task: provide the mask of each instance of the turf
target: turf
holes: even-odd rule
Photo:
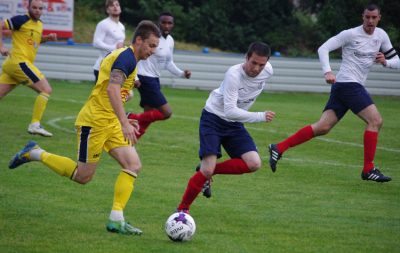
[[[92,84],[51,81],[54,90],[42,123],[55,137],[49,138],[30,136],[26,131],[30,118],[35,95],[31,90],[21,86],[0,101],[0,129],[1,133],[0,158],[0,252],[41,252],[186,252],[398,252],[400,228],[400,122],[398,118],[400,99],[396,97],[373,97],[384,119],[384,126],[381,132],[375,161],[385,174],[392,176],[393,182],[383,184],[361,181],[360,176],[363,160],[362,140],[364,125],[360,119],[350,113],[328,134],[288,151],[278,165],[277,172],[273,174],[268,167],[266,146],[281,140],[301,127],[317,120],[327,99],[328,94],[280,93],[264,93],[257,100],[251,111],[272,110],[278,114],[272,123],[247,124],[263,158],[263,168],[256,173],[240,176],[214,176],[212,199],[198,196],[190,211],[197,224],[197,231],[192,241],[184,243],[172,243],[163,232],[164,222],[176,207],[198,161],[198,118],[208,95],[206,91],[184,90],[164,88],[164,91],[175,113],[170,120],[153,124],[137,146],[143,166],[130,201],[125,211],[126,218],[145,232],[142,236],[122,236],[106,232],[105,226],[112,202],[114,182],[119,171],[117,163],[104,153],[94,178],[89,184],[82,186],[63,178],[34,161],[14,170],[8,170],[8,160],[30,139],[36,140],[45,150],[74,158],[76,154],[74,127],[74,118],[90,92]],[[138,98],[127,103],[128,110],[138,111]]]

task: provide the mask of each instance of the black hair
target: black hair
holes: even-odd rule
[[[365,6],[364,11],[366,10],[371,11],[378,10],[379,14],[380,12],[380,8],[377,4],[371,3],[369,3],[369,4]]]
[[[257,41],[250,44],[250,45],[247,52],[247,58],[250,58],[254,52],[256,54],[259,56],[271,57],[271,50],[269,45],[265,43]]]

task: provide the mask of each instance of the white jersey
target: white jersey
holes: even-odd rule
[[[105,56],[111,52],[116,49],[116,44],[125,41],[125,29],[124,25],[120,22],[116,22],[109,17],[104,19],[97,24],[93,39],[93,46],[99,50],[99,56],[94,66],[92,67],[96,70],[99,70],[101,61]]]
[[[229,68],[225,75],[224,79],[219,87],[211,92],[208,98],[204,109],[209,112],[214,114],[227,121],[234,122],[259,122],[266,121],[265,112],[250,112],[248,111],[263,90],[266,84],[266,80],[270,78],[273,73],[273,69],[270,63],[268,61],[263,70],[255,77],[249,77],[245,72],[243,68],[243,64],[238,64]]]
[[[337,35],[331,38],[322,45],[318,50],[319,57],[322,67],[324,73],[331,71],[331,68],[329,62],[329,52],[337,49],[341,46],[342,50],[342,62],[339,71],[336,76],[336,82],[355,82],[364,85],[371,67],[375,63],[375,59],[378,52],[387,52],[393,48],[393,47],[387,34],[383,29],[376,27],[373,34],[370,35],[365,32],[362,25],[357,27],[343,31]],[[386,61],[388,62],[387,67],[395,67],[399,59],[397,55],[393,59]]]
[[[149,57],[145,60],[139,61],[138,66],[138,74],[140,75],[159,78],[161,75],[161,70],[167,69],[171,73],[176,76],[183,77],[185,72],[178,68],[173,61],[174,41],[172,36],[168,35],[165,39],[162,35],[159,40],[159,44],[154,54]]]

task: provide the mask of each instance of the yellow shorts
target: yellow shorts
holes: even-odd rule
[[[118,124],[114,124],[104,127],[76,126],[77,134],[78,154],[78,161],[86,163],[93,163],[98,162],[101,156],[103,149],[107,152],[113,149],[118,147],[131,146],[128,140],[125,140],[119,122]]]
[[[0,84],[10,84],[15,85],[22,84],[26,84],[30,85],[44,79],[44,76],[37,67],[32,64],[31,62],[12,59],[9,56],[3,63],[2,67],[2,71],[0,75]]]

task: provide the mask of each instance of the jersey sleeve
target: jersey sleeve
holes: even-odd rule
[[[400,60],[398,54],[394,48],[393,47],[389,38],[389,37],[386,32],[382,31],[383,32],[382,39],[382,44],[380,50],[385,56],[386,60],[386,67],[399,69],[400,67]]]
[[[224,113],[227,118],[233,121],[242,122],[259,122],[266,121],[264,114],[264,112],[250,112],[237,107],[237,103],[239,98],[238,96],[239,82],[238,78],[237,78],[228,71],[225,75],[223,82],[223,91],[224,109]]]
[[[134,55],[129,53],[130,49],[126,50],[119,55],[114,62],[111,68],[111,70],[116,69],[121,70],[125,75],[127,77],[134,72],[135,69],[137,64]]]
[[[10,18],[5,20],[5,25],[7,29],[12,30],[19,30],[22,25],[26,23],[30,19],[28,15],[18,15]]]
[[[320,62],[322,66],[322,69],[324,74],[331,71],[331,67],[329,63],[329,52],[333,51],[345,45],[351,35],[351,30],[345,30],[335,36],[334,36],[327,40],[324,44],[319,47],[318,52]]]

